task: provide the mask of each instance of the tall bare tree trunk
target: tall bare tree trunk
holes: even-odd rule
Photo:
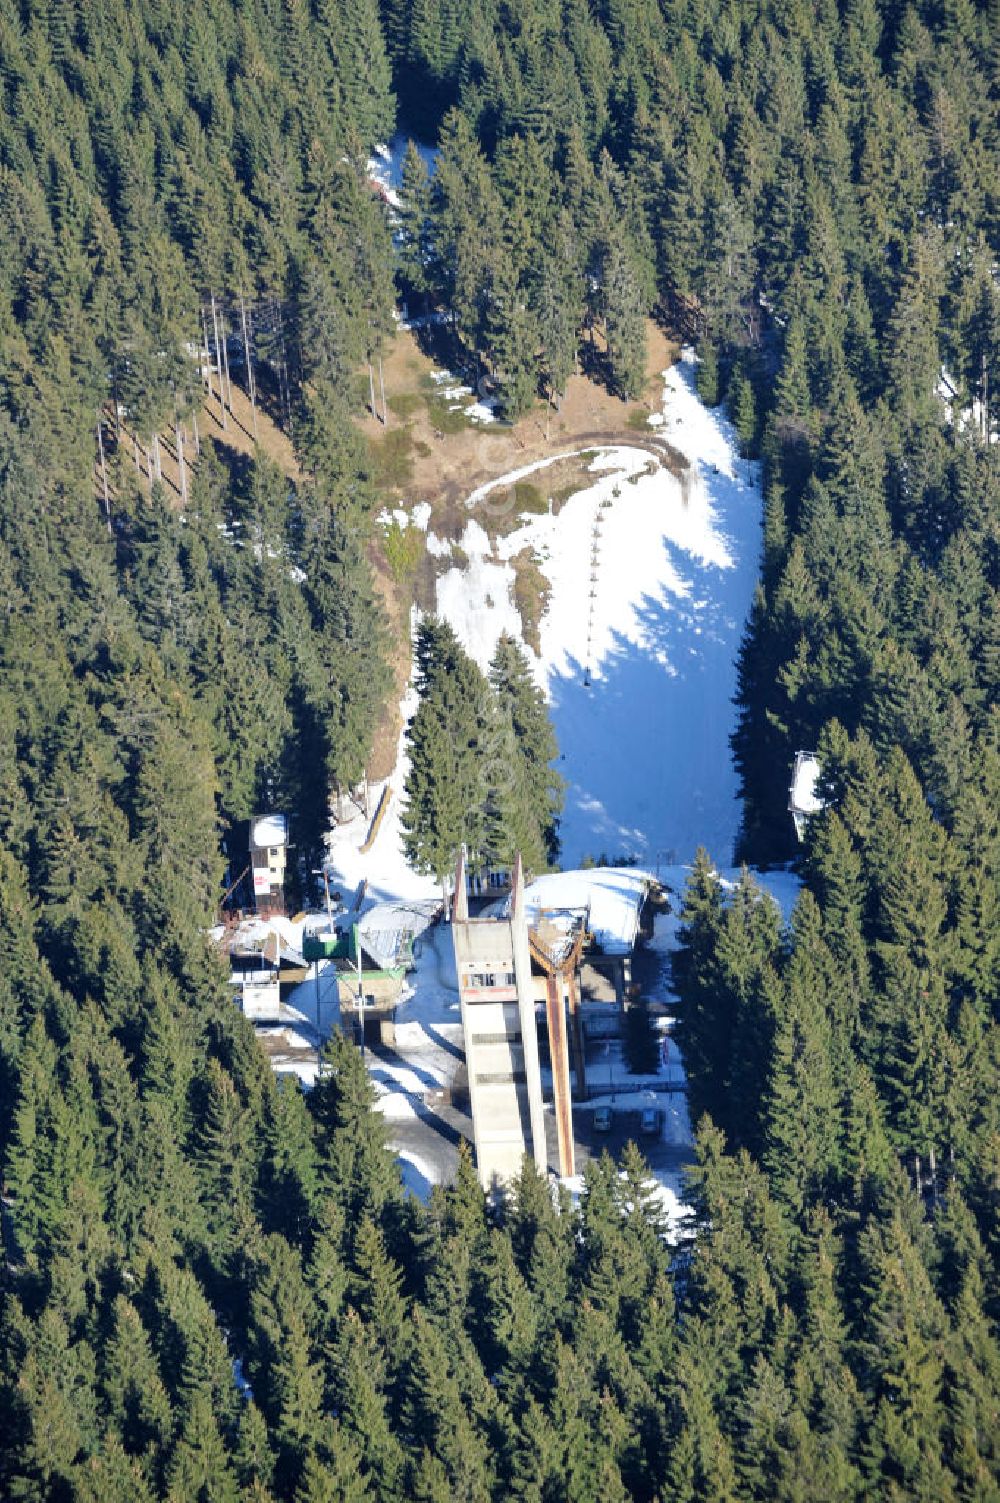
[[[210,293],[212,323],[214,332],[216,365],[219,381],[221,419],[223,430],[227,430],[228,424],[226,412],[225,393],[223,378],[219,334],[219,326],[214,291]]]
[[[162,470],[161,455],[158,432],[153,434],[153,452],[155,475],[157,481],[162,481]]]
[[[286,356],[281,306],[277,299],[272,299],[278,338],[279,365],[278,369],[279,379],[279,385],[287,429],[291,434],[292,424],[292,418],[290,396],[290,388]]]
[[[111,522],[109,490],[105,452],[103,442],[101,414],[98,414],[97,437],[102,479],[104,504],[108,531],[110,536],[113,530]]]
[[[197,413],[192,414],[192,422],[195,451],[196,457],[200,457],[200,436],[197,418]]]
[[[983,434],[984,442],[988,445],[991,440],[991,431],[989,397],[989,379],[985,351],[982,356],[982,382],[983,396],[982,400],[983,412]]]
[[[382,412],[381,421],[383,426],[387,426],[387,412],[385,390],[382,355],[380,350],[378,356],[378,365]]]
[[[111,371],[113,407],[114,413],[116,443],[120,445],[122,433],[122,426],[121,404],[119,400],[117,374],[117,360],[113,356]]]
[[[207,325],[204,305],[201,306],[201,314],[204,348],[205,370],[205,378],[208,388],[209,403],[213,396],[211,350],[208,338]]]
[[[186,508],[188,499],[187,480],[185,466],[182,429],[179,419],[175,418],[175,431],[178,463],[179,485],[182,503]]]
[[[248,391],[251,403],[254,438],[258,439],[257,417],[255,395],[255,381],[251,357],[247,318],[244,298],[241,292],[240,298],[241,318],[248,387]]]
[[[232,390],[228,352],[228,342],[224,311],[220,308],[219,317],[222,336],[222,346],[229,411],[232,411]]]
[[[367,362],[368,368],[370,392],[370,410],[373,416],[378,420],[378,412],[375,403],[374,383],[373,370],[370,355]]]

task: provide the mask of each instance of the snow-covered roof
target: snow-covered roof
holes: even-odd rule
[[[530,882],[525,892],[526,915],[530,926],[537,926],[543,914],[554,927],[570,929],[580,916],[586,916],[588,928],[604,954],[628,954],[635,945],[642,905],[652,879],[649,873],[632,868],[595,867],[591,869],[546,874]],[[504,910],[509,912],[509,897]]]
[[[365,912],[358,924],[360,942],[365,952],[382,968],[388,968],[405,963],[409,958],[413,940],[426,930],[440,909],[441,903],[437,898],[415,901],[377,904]]]
[[[796,754],[789,797],[789,810],[794,813],[813,814],[822,809],[823,802],[816,793],[816,786],[820,773],[819,761],[814,753],[801,751]]]
[[[253,845],[259,848],[281,846],[287,843],[287,818],[279,813],[254,818],[251,837]]]

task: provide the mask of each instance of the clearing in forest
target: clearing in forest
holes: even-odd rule
[[[514,424],[469,420],[461,409],[475,399],[448,396],[465,380],[423,351],[412,329],[399,329],[383,363],[388,416],[385,426],[368,414],[361,424],[371,448],[376,480],[387,502],[430,502],[433,526],[439,533],[449,535],[448,519],[463,518],[466,498],[477,488],[514,470],[567,449],[602,446],[652,435],[645,418],[658,409],[661,372],[677,358],[677,347],[651,319],[647,324],[647,390],[642,401],[624,402],[584,375],[572,376],[559,412],[540,402]]]
[[[662,371],[677,359],[678,348],[651,319],[647,325],[647,382],[642,401],[624,402],[585,375],[572,376],[559,412],[540,402],[514,424],[470,420],[463,409],[473,404],[475,395],[454,396],[462,378],[422,349],[412,329],[400,328],[388,349],[383,365],[388,419],[384,425],[369,414],[360,422],[372,455],[375,484],[387,508],[423,503],[430,507],[429,529],[438,537],[459,540],[470,518],[468,499],[473,492],[525,468],[561,455],[535,476],[528,475],[495,494],[494,503],[476,514],[494,534],[515,526],[519,515],[553,509],[593,482],[589,472],[596,450],[624,443],[653,449],[657,440],[646,419],[662,405]],[[422,535],[412,528],[375,549],[376,581],[393,630],[395,690],[375,739],[369,770],[372,780],[387,777],[394,766],[400,721],[399,703],[410,672],[410,643],[403,625],[411,598],[426,608],[434,609],[436,575],[444,565],[424,552]],[[537,625],[547,598],[547,586],[531,551],[513,557],[515,601],[535,646]],[[401,555],[392,546],[409,543],[420,551]]]

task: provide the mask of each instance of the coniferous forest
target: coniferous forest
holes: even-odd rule
[[[995,0],[413,0],[0,0],[0,1497],[15,1503],[301,1503],[678,1500],[988,1500],[1000,1497],[1000,719],[1000,13]],[[487,1205],[468,1159],[426,1206],[404,1196],[362,1058],[339,1036],[311,1093],[274,1077],[201,934],[222,894],[222,837],[266,801],[289,809],[303,872],[320,849],[330,789],[359,779],[390,685],[390,637],[370,563],[379,496],[353,415],[370,404],[396,298],[445,314],[470,367],[489,370],[507,416],[560,396],[577,361],[625,396],[641,384],[645,317],[698,344],[701,396],[727,405],[747,454],[764,460],[762,575],[742,649],[735,757],[743,786],[743,856],[758,865],[795,855],[785,801],[794,751],[819,750],[824,801],[800,854],[805,885],[789,932],[749,877],[727,895],[700,858],[687,891],[675,978],[697,1144],[691,1235],[668,1248],[639,1156],[591,1164],[576,1208],[527,1167],[505,1202]],[[420,736],[448,738],[448,713],[543,760],[550,747],[517,652],[505,645],[488,680],[458,664],[459,707],[440,688],[454,646],[433,624],[425,631]],[[434,825],[452,814],[498,855],[515,817],[543,861],[553,855],[559,788],[535,767],[513,786],[482,788],[456,812],[414,807],[413,857],[438,872]],[[197,431],[206,351],[292,442],[294,480],[258,447],[240,457]],[[367,179],[367,154],[399,125],[441,148],[434,177],[409,153],[396,225]]]

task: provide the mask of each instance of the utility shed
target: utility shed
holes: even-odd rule
[[[357,925],[358,937],[362,950],[378,969],[389,970],[401,967],[406,970],[412,963],[414,948],[420,937],[441,912],[442,906],[438,899],[376,904],[362,915]]]
[[[213,930],[212,936],[223,955],[228,959],[233,997],[248,1018],[257,1023],[281,1021],[280,988],[305,979],[305,959],[297,947],[298,937],[295,926],[283,917],[275,916],[268,919],[251,918]]]
[[[816,793],[816,786],[820,773],[819,763],[815,752],[798,751],[794,760],[788,807],[793,819],[799,841],[804,839],[809,818],[823,808],[823,803]]]
[[[278,967],[270,964],[261,956],[233,956],[230,980],[244,1015],[253,1022],[277,1022],[280,1018],[280,985]]]

